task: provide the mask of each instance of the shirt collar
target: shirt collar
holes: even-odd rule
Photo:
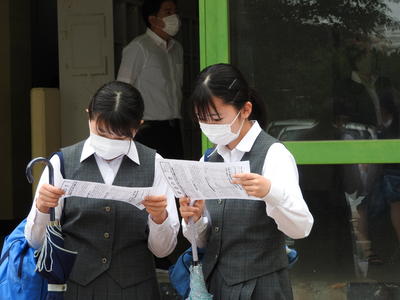
[[[351,79],[355,82],[361,84],[362,84],[362,83],[361,79],[356,71],[352,71],[351,75]]]
[[[171,38],[168,42],[163,39],[160,37],[153,31],[149,28],[147,28],[146,33],[157,45],[163,48],[168,50],[171,49],[175,42],[174,39]]]
[[[236,146],[235,148],[231,150],[225,146],[221,145],[217,145],[216,150],[221,156],[224,156],[224,154],[230,151],[239,151],[245,153],[245,152],[249,152],[253,146],[255,141],[260,133],[262,129],[257,121],[252,121],[253,124],[250,129],[242,139]]]
[[[360,84],[365,85],[365,84],[362,80],[358,73],[359,72],[353,71],[352,71],[351,75],[351,79],[355,82]],[[372,83],[375,83],[376,82],[376,78],[375,75],[372,79]]]
[[[95,151],[93,147],[91,146],[90,141],[90,135],[89,138],[85,141],[81,155],[80,160],[80,162],[82,162],[95,153]],[[140,162],[136,146],[134,141],[132,141],[131,146],[128,153],[125,155],[131,160],[139,165],[140,165]]]

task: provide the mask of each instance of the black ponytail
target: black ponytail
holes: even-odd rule
[[[262,98],[261,98],[255,90],[250,88],[249,91],[249,100],[252,104],[253,107],[252,112],[249,118],[249,119],[253,120],[257,120],[261,128],[266,128],[267,122],[267,114],[266,105]]]

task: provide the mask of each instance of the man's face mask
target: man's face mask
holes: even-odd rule
[[[231,127],[238,117],[240,113],[240,110],[239,112],[230,124],[210,124],[199,122],[202,131],[212,143],[219,145],[226,145],[230,143],[236,139],[239,135],[244,123],[244,119],[241,125],[237,132],[235,133],[232,132]]]
[[[180,22],[179,18],[177,14],[174,14],[163,18],[162,19],[165,25],[164,24],[163,31],[166,33],[171,36],[175,36],[178,32],[180,27]]]
[[[111,160],[116,158],[122,155],[126,155],[130,150],[132,139],[127,140],[123,140],[111,139],[107,138],[91,133],[90,136],[90,144],[95,151],[95,153],[105,160]]]

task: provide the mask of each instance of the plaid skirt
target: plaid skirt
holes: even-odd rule
[[[217,267],[210,276],[208,283],[209,292],[214,296],[212,300],[289,300],[293,300],[293,295],[288,271],[286,268],[245,282],[230,286],[226,284]]]
[[[155,277],[126,288],[122,288],[105,272],[98,277],[92,282],[85,286],[80,285],[74,282],[68,281],[67,284],[67,290],[64,299],[67,300],[136,300],[134,299],[143,300],[160,300],[160,294],[157,280]]]

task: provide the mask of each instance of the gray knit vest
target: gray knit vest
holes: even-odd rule
[[[250,280],[286,267],[288,262],[284,246],[284,234],[278,230],[275,221],[266,214],[266,205],[264,201],[254,201],[233,199],[225,200],[207,200],[206,205],[211,217],[211,228],[203,264],[203,270],[206,280],[216,267],[228,285],[232,285]],[[242,161],[250,161],[250,172],[261,174],[267,152],[270,146],[278,141],[261,130],[251,150],[243,156]],[[209,161],[214,162],[222,162],[223,158],[216,152],[210,156]]]
[[[123,288],[130,286],[155,276],[155,271],[153,255],[148,248],[148,215],[145,210],[141,210],[129,204],[119,201],[73,197],[65,198],[62,222],[62,227],[65,238],[65,248],[78,251],[78,255],[69,279],[81,285],[87,285],[102,273],[106,272]],[[135,142],[140,160],[140,166],[125,156],[112,185],[132,187],[151,187],[154,181],[155,151]],[[84,141],[72,146],[62,149],[64,157],[65,178],[79,180],[104,183],[94,155],[80,162]]]

